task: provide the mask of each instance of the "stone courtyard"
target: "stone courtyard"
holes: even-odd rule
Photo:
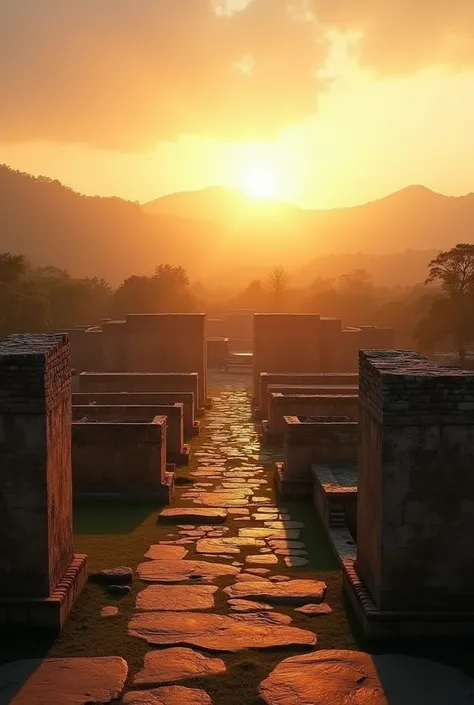
[[[207,388],[213,405],[201,422],[201,434],[191,441],[192,459],[189,467],[177,468],[174,498],[170,506],[160,509],[153,505],[84,504],[75,510],[74,549],[89,556],[89,581],[58,638],[5,629],[0,639],[0,705],[84,705],[92,703],[119,703],[126,705],[347,705],[353,703],[372,705],[445,705],[450,702],[462,705],[474,703],[473,650],[460,644],[433,642],[371,650],[354,624],[342,593],[342,571],[331,550],[325,532],[310,501],[281,501],[274,487],[274,464],[281,460],[282,448],[261,446],[258,426],[251,416],[251,375],[210,373]]]

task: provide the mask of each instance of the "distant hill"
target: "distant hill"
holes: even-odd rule
[[[75,192],[57,181],[42,177],[37,178],[0,165],[0,251],[10,251],[26,255],[34,264],[42,266],[51,265],[67,269],[74,276],[103,276],[115,284],[131,274],[150,274],[159,263],[181,264],[191,270],[197,261],[204,257],[220,234],[218,226],[171,215],[149,215],[138,204],[117,198],[88,197]]]
[[[290,204],[254,200],[235,190],[214,187],[200,191],[174,194],[141,206],[121,199],[84,196],[54,180],[31,176],[0,165],[0,250],[24,254],[35,264],[66,268],[74,276],[103,276],[115,284],[131,274],[148,274],[160,263],[179,264],[187,269],[192,279],[211,284],[240,287],[257,278],[263,278],[274,265],[282,264],[295,274],[295,283],[307,283],[317,276],[334,276],[355,268],[364,268],[386,283],[413,283],[424,278],[427,263],[438,249],[447,249],[460,241],[474,241],[474,194],[456,198],[443,196],[420,186],[412,186],[379,200],[353,208],[326,210],[302,209]]]
[[[410,186],[388,196],[360,206],[341,209],[321,210],[302,209],[285,204],[259,203],[231,190],[211,188],[196,192],[172,194],[142,206],[147,212],[172,214],[190,217],[204,217],[208,220],[237,230],[244,237],[257,234],[268,225],[279,224],[273,233],[273,245],[280,249],[279,239],[290,238],[286,244],[290,259],[298,245],[304,247],[306,257],[359,252],[378,254],[398,252],[408,250],[446,249],[462,241],[472,241],[474,236],[474,194],[458,197],[448,197],[434,192],[422,186]]]

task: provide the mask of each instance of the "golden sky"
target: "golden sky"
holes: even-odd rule
[[[421,184],[450,196],[474,192],[474,0],[223,0],[0,0],[0,161],[23,171],[50,176],[84,193],[119,196],[144,202],[173,191],[200,189],[213,184],[248,188],[305,206],[319,208],[348,206],[372,200],[410,184]]]

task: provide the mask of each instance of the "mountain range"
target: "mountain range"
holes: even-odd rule
[[[239,286],[252,279],[262,277],[273,267],[281,264],[293,271],[303,284],[321,275],[333,276],[361,266],[386,283],[413,283],[425,278],[427,261],[440,249],[447,249],[459,242],[474,240],[474,194],[458,197],[447,197],[420,186],[410,186],[386,197],[357,207],[327,210],[302,209],[289,204],[251,199],[237,190],[212,187],[200,191],[176,193],[142,205],[117,198],[90,197],[78,193],[54,180],[22,173],[3,165],[0,169],[0,250],[24,254],[38,265],[53,265],[67,269],[74,276],[104,276],[115,284],[131,274],[150,274],[159,263],[182,264],[193,280]]]

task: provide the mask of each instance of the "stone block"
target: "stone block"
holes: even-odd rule
[[[72,459],[74,500],[92,497],[113,498],[147,502],[156,501],[165,503],[169,501],[169,487],[166,470],[166,451],[167,421],[165,416],[157,416],[151,423],[139,422],[106,423],[102,422],[81,422],[77,421],[72,424]]]
[[[411,635],[465,635],[474,633],[471,586],[474,575],[474,555],[471,538],[474,531],[474,412],[457,408],[474,390],[474,374],[467,371],[438,366],[412,351],[367,351],[360,352],[360,454],[358,474],[357,561],[345,561],[345,587],[367,634],[378,636]]]
[[[93,405],[112,406],[110,405],[129,406],[141,406],[168,405],[181,404],[183,407],[183,419],[184,433],[185,437],[195,435],[200,423],[195,421],[195,398],[193,392],[175,392],[143,392],[131,393],[127,392],[95,393],[73,393],[72,402],[74,406]]]
[[[156,416],[165,416],[167,420],[166,449],[166,455],[167,463],[176,464],[186,463],[189,459],[189,453],[184,449],[183,404],[165,405],[105,405],[89,404],[91,405],[73,406],[73,421],[91,421],[119,423],[147,422],[151,423]]]
[[[61,626],[82,586],[79,571],[74,571],[72,520],[71,424],[71,365],[69,341],[66,335],[13,335],[0,342],[0,465],[0,531],[2,538],[0,553],[0,608],[5,611],[7,620],[25,624],[25,607],[50,600],[55,592],[70,573],[74,573],[67,604],[59,609],[62,615],[57,624]]]

